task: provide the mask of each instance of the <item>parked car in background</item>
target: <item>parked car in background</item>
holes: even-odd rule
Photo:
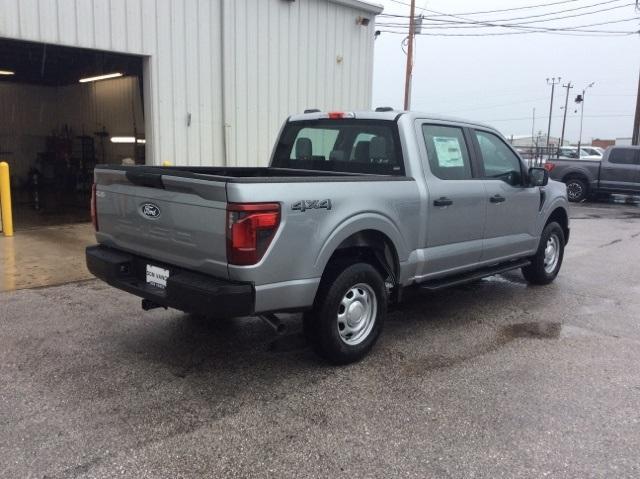
[[[406,288],[438,289],[519,268],[528,282],[547,285],[558,275],[569,234],[566,187],[549,179],[544,168],[526,168],[522,160],[494,128],[475,123],[391,109],[377,112],[343,113],[310,112],[288,118],[282,129],[268,168],[100,166],[95,169],[93,211],[98,245],[86,249],[88,270],[108,283],[143,298],[144,309],[163,306],[211,316],[259,316],[278,327],[277,312],[304,311],[304,333],[319,354],[335,363],[350,363],[367,354],[381,332],[388,303],[400,301]]]
[[[584,148],[580,148],[580,154],[578,154],[578,148],[571,146],[564,146],[558,148],[557,158],[564,159],[573,159],[596,160],[601,160],[601,155],[593,154]]]
[[[601,159],[603,155],[605,150],[603,148],[591,146],[582,146],[581,149],[585,152],[586,152],[589,157],[596,157],[600,159]]]
[[[566,183],[569,201],[576,202],[582,201],[592,194],[605,193],[640,194],[640,147],[626,146],[616,146],[606,149],[601,161],[596,161],[588,159],[554,159],[546,162],[545,167],[550,173],[551,178]]]

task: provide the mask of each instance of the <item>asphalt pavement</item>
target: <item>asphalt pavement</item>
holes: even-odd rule
[[[317,358],[301,339],[298,316],[284,317],[289,330],[281,337],[260,320],[251,318],[209,322],[172,310],[141,311],[139,299],[92,280],[45,288],[0,293],[0,478],[314,477],[349,478],[432,477],[572,477],[640,477],[640,207],[628,205],[584,204],[572,207],[571,238],[560,275],[553,284],[543,287],[527,287],[518,271],[437,293],[421,294],[391,312],[379,343],[365,361],[345,367],[331,367]]]

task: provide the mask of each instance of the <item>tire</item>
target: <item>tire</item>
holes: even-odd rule
[[[565,238],[564,233],[560,225],[554,221],[547,224],[542,233],[539,246],[537,252],[531,259],[531,265],[522,268],[523,277],[531,284],[540,285],[545,285],[551,283],[556,277],[561,267],[564,254]]]
[[[362,359],[374,345],[382,330],[386,315],[388,299],[383,278],[373,266],[367,263],[356,263],[345,266],[332,268],[321,282],[312,311],[305,313],[303,326],[305,336],[319,356],[334,364],[348,364]]]
[[[565,181],[567,189],[567,194],[569,202],[579,202],[583,201],[587,198],[588,194],[588,187],[587,183],[584,179],[575,177],[574,178],[570,178]]]

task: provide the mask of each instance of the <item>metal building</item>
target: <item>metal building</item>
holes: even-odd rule
[[[158,164],[163,161],[191,165],[265,165],[280,123],[290,114],[311,107],[325,109],[368,108],[370,104],[374,32],[374,15],[383,8],[358,0],[0,0],[0,39],[10,39],[130,54],[141,57],[146,151],[146,164]],[[0,55],[0,69],[6,68]]]

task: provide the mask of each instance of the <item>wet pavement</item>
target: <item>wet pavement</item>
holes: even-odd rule
[[[13,237],[5,237],[0,234],[0,292],[18,289],[48,286],[92,278],[85,265],[84,252],[86,246],[95,243],[94,231],[91,223],[79,223],[42,227],[17,229]]]
[[[288,332],[279,337],[260,320],[245,318],[210,323],[172,310],[140,311],[139,300],[94,280],[53,287],[0,293],[0,477],[459,477],[639,477],[640,471],[640,217],[636,205],[584,204],[572,207],[572,235],[558,281],[546,287],[529,287],[516,272],[435,293],[425,293],[392,310],[380,341],[367,359],[347,367],[331,367],[316,358],[301,338],[297,315],[285,316]]]

